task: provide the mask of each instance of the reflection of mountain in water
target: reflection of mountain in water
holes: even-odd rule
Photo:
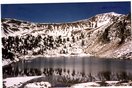
[[[62,87],[60,86],[67,87],[77,83],[87,82],[98,81],[98,80],[101,81],[106,81],[104,80],[111,81],[109,80],[117,81],[121,81],[132,80],[132,75],[129,73],[125,72],[121,72],[113,73],[109,71],[104,72],[100,72],[96,74],[96,76],[89,73],[90,74],[81,73],[80,71],[80,73],[75,71],[75,70],[72,71],[64,69],[58,68],[55,69],[51,68],[44,68],[43,71],[41,71],[38,69],[24,69],[23,75],[20,70],[19,72],[18,69],[15,69],[15,73],[14,71],[10,71],[14,73],[11,74],[16,77],[16,76],[20,75],[19,76],[21,75],[22,76],[26,75],[24,76],[30,76],[43,75],[44,77],[39,78],[31,80],[30,81],[23,84],[20,88],[24,88],[22,87],[29,83],[36,82],[47,81],[51,83],[53,87],[59,87],[57,86]],[[7,73],[5,74],[4,72],[4,75],[10,75]]]
[[[121,60],[101,59],[82,57],[70,57],[52,58],[40,58],[42,57],[28,61],[23,62],[23,61],[3,67],[3,74],[4,78],[8,77],[25,76],[39,76],[41,75],[45,77],[51,77],[55,76],[63,78],[59,81],[75,82],[84,82],[89,81],[106,80],[127,80],[132,79],[132,74],[131,70],[132,68],[132,64],[130,61],[126,60]]]

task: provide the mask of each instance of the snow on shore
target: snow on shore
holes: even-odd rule
[[[14,62],[9,59],[6,59],[2,60],[2,66],[8,65],[12,63],[12,62]]]
[[[92,82],[82,83],[76,84],[70,87],[73,88],[132,88],[132,86],[129,85],[129,83],[124,83],[121,85],[120,83],[118,86],[114,84],[116,84],[120,81],[106,81],[106,83],[110,86],[100,86],[100,84],[96,82]]]
[[[93,82],[81,83],[72,85],[70,88],[132,88],[131,83],[132,85],[132,82],[131,81],[126,83],[124,82],[125,83],[121,83],[118,81],[106,81],[105,84],[106,82],[108,86],[100,86],[100,82],[97,81]],[[17,88],[21,86],[23,84],[30,80],[35,79],[40,77],[42,76],[30,76],[28,77],[13,77],[4,79],[3,82],[6,87],[7,88]],[[39,82],[34,82],[26,84],[24,88],[51,88],[52,86],[49,82],[41,81]],[[118,84],[119,83],[121,84]],[[119,85],[116,85],[117,84]]]
[[[49,82],[45,82],[41,81],[43,82],[38,82],[30,83],[25,86],[25,88],[51,88],[51,84]]]
[[[11,87],[15,88],[19,87],[24,83],[32,79],[38,78],[42,76],[30,76],[28,77],[14,77],[3,79],[4,84],[6,87],[6,88],[10,87],[13,88]]]

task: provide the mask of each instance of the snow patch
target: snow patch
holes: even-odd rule
[[[23,83],[27,82],[27,81],[32,79],[42,77],[40,76],[30,76],[28,77],[14,77],[3,79],[4,85],[5,83],[6,88],[10,88],[8,87],[12,88],[16,88],[20,87]]]

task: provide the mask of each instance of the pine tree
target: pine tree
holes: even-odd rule
[[[69,37],[67,37],[67,41],[69,41]]]
[[[84,40],[82,40],[81,45],[84,46],[85,45]]]
[[[74,36],[72,36],[73,44],[75,41],[75,40]]]
[[[82,32],[81,34],[81,38],[84,38],[84,34]]]

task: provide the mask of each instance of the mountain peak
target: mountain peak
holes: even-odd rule
[[[114,16],[118,16],[123,15],[115,12],[110,12],[105,14],[109,14]]]
[[[103,13],[95,15],[98,16],[120,16],[124,14],[120,14],[115,12],[109,12],[107,13]]]

